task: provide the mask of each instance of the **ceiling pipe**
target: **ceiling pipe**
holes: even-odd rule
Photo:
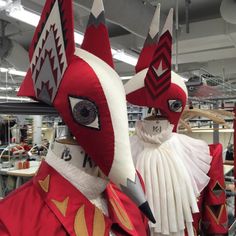
[[[153,16],[156,8],[147,2],[145,6],[142,1],[138,0],[103,0],[106,14],[106,19],[107,21],[118,25],[122,27],[137,36],[141,38],[145,39]],[[21,0],[21,4],[28,9],[33,9],[37,12],[40,13],[45,2],[45,0]],[[88,11],[88,16],[93,2],[93,0],[73,0],[74,6],[79,7],[87,11]],[[161,16],[161,22],[164,23],[166,16]],[[79,12],[75,12],[75,16],[79,16]],[[81,30],[80,28],[76,30]]]
[[[28,52],[18,43],[10,39],[5,33],[7,25],[9,24],[9,22],[2,20],[0,20],[0,27],[1,25],[0,33],[1,31],[0,40],[0,57],[1,61],[3,59],[9,63],[10,64],[16,69],[22,70],[23,71],[27,71],[29,65]]]
[[[47,105],[43,103],[37,102],[14,102],[2,102],[4,103],[0,103],[0,113],[3,114],[15,114],[34,115],[59,115],[55,108]]]
[[[12,40],[11,41],[11,46],[7,52],[4,57],[5,60],[12,65],[15,69],[23,71],[27,71],[29,67],[30,61],[29,63],[28,53],[20,44]]]
[[[179,7],[179,0],[176,0],[175,13],[175,25],[176,31],[175,29],[176,41],[175,43],[176,47],[176,53],[175,58],[176,56],[175,68],[175,72],[178,72],[178,38],[179,22],[179,11],[178,13]]]
[[[190,32],[189,25],[189,12],[191,0],[185,0],[185,15],[186,29],[186,33],[189,33]]]
[[[1,19],[0,21],[1,23],[1,32],[0,47],[4,46],[3,45],[3,40],[5,36],[5,29],[8,24],[8,22]]]

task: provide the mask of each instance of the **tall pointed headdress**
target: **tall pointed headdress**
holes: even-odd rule
[[[176,128],[181,114],[185,106],[187,98],[187,89],[181,77],[174,72],[171,71],[172,43],[173,10],[172,8],[168,15],[161,34],[158,40],[159,26],[160,6],[158,6],[153,20],[150,29],[148,36],[145,42],[136,67],[136,74],[125,86],[128,101],[133,104],[158,109],[160,113],[168,119]]]
[[[95,0],[91,12],[83,43],[80,49],[75,50],[72,5],[72,0],[47,0],[39,24],[37,28],[31,45],[29,54],[30,58],[30,68],[22,85],[19,92],[18,96],[29,96],[36,100],[44,102],[54,107],[59,113],[79,143],[104,173],[107,176],[123,190],[129,197],[133,199],[143,212],[154,222],[153,216],[146,201],[140,181],[136,173],[132,160],[128,134],[128,125],[125,95],[121,81],[117,74],[113,69],[113,63],[107,29],[105,25],[104,10],[102,0]]]

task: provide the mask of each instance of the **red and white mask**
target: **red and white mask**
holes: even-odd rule
[[[113,68],[113,63],[107,28],[105,25],[104,10],[102,0],[95,0],[91,12],[82,47],[75,50],[73,17],[72,4],[72,0],[47,0],[44,8],[29,51],[30,63],[30,68],[22,85],[19,92],[18,96],[28,96],[52,106],[57,110],[72,133],[76,138],[78,142],[108,178],[115,183],[130,197],[131,197],[150,219],[154,220],[145,198],[141,185],[132,161],[131,152],[129,143],[127,115],[125,93],[120,78]]]
[[[161,115],[168,119],[170,123],[174,125],[176,130],[178,122],[186,104],[187,96],[187,89],[181,77],[171,70],[172,42],[173,9],[171,9],[158,41],[160,8],[158,6],[150,28],[150,30],[143,49],[140,55],[136,68],[136,74],[129,82],[125,84],[125,89],[128,101],[133,104],[157,109]]]

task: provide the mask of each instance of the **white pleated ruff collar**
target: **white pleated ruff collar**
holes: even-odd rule
[[[194,235],[192,224],[193,221],[192,214],[198,212],[197,198],[209,181],[209,177],[207,176],[212,158],[210,155],[208,145],[204,141],[194,139],[184,135],[172,132],[174,126],[167,122],[162,124],[154,121],[138,121],[136,124],[136,134],[131,139],[132,155],[137,169],[143,178],[146,186],[146,193],[148,201],[157,221],[157,224],[150,224],[152,235],[158,235],[184,236],[185,228],[190,236]]]

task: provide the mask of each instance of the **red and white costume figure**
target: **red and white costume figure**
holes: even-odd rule
[[[136,69],[136,74],[125,86],[128,101],[133,104],[153,108],[158,115],[155,120],[136,121],[136,133],[131,139],[132,154],[137,169],[143,178],[146,186],[146,192],[148,200],[157,222],[154,224],[150,224],[152,235],[166,235],[181,236],[186,234],[190,236],[196,235],[199,225],[199,219],[202,219],[201,230],[207,235],[223,234],[227,232],[227,216],[225,206],[225,201],[223,168],[221,154],[221,144],[209,146],[205,142],[175,133],[181,114],[185,106],[187,98],[187,89],[181,77],[175,73],[171,71],[171,62],[173,11],[171,8],[158,42],[158,31],[154,30],[159,21],[159,9],[157,9],[156,14],[152,23],[149,34],[142,51]],[[197,199],[199,196],[201,199],[198,204]],[[201,214],[197,212],[201,209]],[[193,218],[193,213],[196,213]]]
[[[103,179],[98,176],[98,169],[93,162],[87,158],[87,155],[81,147],[76,143],[66,143],[62,140],[57,140],[52,143],[45,160],[41,165],[37,175],[29,182],[0,202],[0,236],[34,235],[41,236],[47,235],[58,236],[90,236],[94,235],[101,236],[112,236],[135,235],[139,236],[148,235],[147,221],[132,201],[113,184]]]
[[[20,89],[18,96],[27,96],[52,106],[57,110],[78,142],[101,170],[117,187],[107,188],[107,199],[111,204],[111,208],[115,210],[109,214],[110,220],[101,215],[86,197],[78,190],[54,168],[47,161],[43,163],[36,177],[30,182],[1,203],[0,210],[0,218],[2,222],[2,232],[7,232],[11,235],[54,235],[96,235],[95,225],[99,225],[99,220],[105,228],[104,235],[108,235],[109,229],[114,222],[118,223],[118,227],[115,231],[115,235],[146,235],[143,219],[140,210],[155,222],[144,194],[141,182],[136,172],[132,159],[128,133],[127,112],[125,94],[122,82],[113,68],[112,58],[107,29],[105,25],[104,10],[102,0],[95,0],[91,12],[83,43],[80,49],[75,50],[72,5],[72,0],[47,0],[44,8],[29,51],[30,63],[30,68]],[[24,210],[16,212],[13,202],[16,198]],[[31,220],[29,228],[24,231],[25,224],[21,223],[19,218]],[[81,234],[80,225],[88,226],[88,234]],[[44,225],[37,219],[38,229],[32,221],[38,217],[41,211],[40,219]],[[29,208],[23,208],[27,203]],[[115,197],[110,202],[111,196]],[[14,227],[10,226],[14,221]]]

